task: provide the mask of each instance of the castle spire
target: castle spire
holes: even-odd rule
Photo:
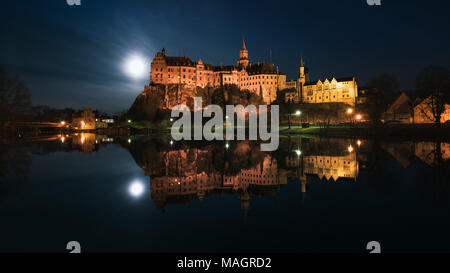
[[[243,38],[242,43],[242,47],[239,53],[238,67],[239,66],[245,68],[249,65],[248,52],[248,51],[246,48],[245,42],[245,38]]]
[[[301,57],[300,66],[300,67],[304,67],[304,64],[303,57]]]

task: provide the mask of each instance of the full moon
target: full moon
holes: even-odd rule
[[[143,57],[142,57],[138,55],[133,55],[128,58],[125,63],[125,72],[131,77],[135,79],[141,79],[145,77],[146,67],[146,63]]]
[[[133,182],[129,187],[129,192],[132,196],[137,197],[141,196],[143,194],[144,190],[144,185],[140,182]]]

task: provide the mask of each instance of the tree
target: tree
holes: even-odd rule
[[[371,120],[374,125],[379,125],[380,123],[382,114],[384,113],[388,106],[395,98],[398,93],[399,89],[398,81],[395,75],[384,73],[373,78],[368,82],[368,86],[372,87],[372,91],[367,95],[367,102],[365,106],[367,112]]]
[[[25,85],[20,79],[16,77],[12,77],[7,74],[4,68],[0,65],[0,126],[8,122],[14,122],[23,117],[27,114],[30,108],[30,96],[28,88]]]
[[[209,87],[201,88],[203,87],[196,87],[196,96],[202,98],[203,105],[210,105],[212,101],[212,98],[214,89],[213,89]]]
[[[445,111],[445,106],[450,100],[450,71],[444,67],[440,65],[430,65],[422,70],[418,75],[416,80],[417,94],[424,99],[424,103],[425,103],[433,120],[437,126],[440,126],[442,113]],[[426,115],[428,113],[423,113]]]
[[[226,103],[228,95],[227,94],[223,88],[219,88],[214,90],[212,98],[212,103],[218,105],[223,108],[225,108]]]

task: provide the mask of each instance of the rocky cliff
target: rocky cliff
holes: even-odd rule
[[[158,120],[164,112],[168,112],[175,106],[179,104],[184,104],[193,110],[194,97],[198,96],[202,97],[204,106],[211,104],[216,104],[223,107],[227,104],[241,104],[245,106],[249,104],[253,104],[258,105],[263,103],[259,96],[247,90],[240,90],[236,85],[231,85],[218,88],[207,87],[205,88],[174,84],[165,85],[159,84],[154,84],[146,87],[145,91],[138,96],[129,110],[128,116],[135,120],[146,120],[151,121]]]

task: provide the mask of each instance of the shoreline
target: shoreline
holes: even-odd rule
[[[358,126],[351,127],[349,126],[331,126],[327,128],[316,126],[312,126],[308,128],[302,128],[298,125],[292,125],[290,130],[284,125],[279,127],[279,138],[304,136],[313,137],[347,138],[378,139],[394,139],[417,140],[426,140],[435,139],[450,141],[450,124],[442,124],[440,129],[433,124],[398,124],[388,126],[384,125],[378,127]],[[68,134],[79,133],[93,133],[102,135],[115,136],[144,135],[162,135],[171,134],[171,128],[168,126],[155,126],[151,128],[117,127],[92,129],[86,130],[50,130],[37,133],[31,130],[29,135],[24,132],[23,137],[46,135]],[[13,130],[9,131],[4,128],[1,132],[2,137],[6,137],[17,138],[16,131]],[[246,135],[248,135],[248,127],[245,127]],[[226,134],[224,127],[224,135]]]

